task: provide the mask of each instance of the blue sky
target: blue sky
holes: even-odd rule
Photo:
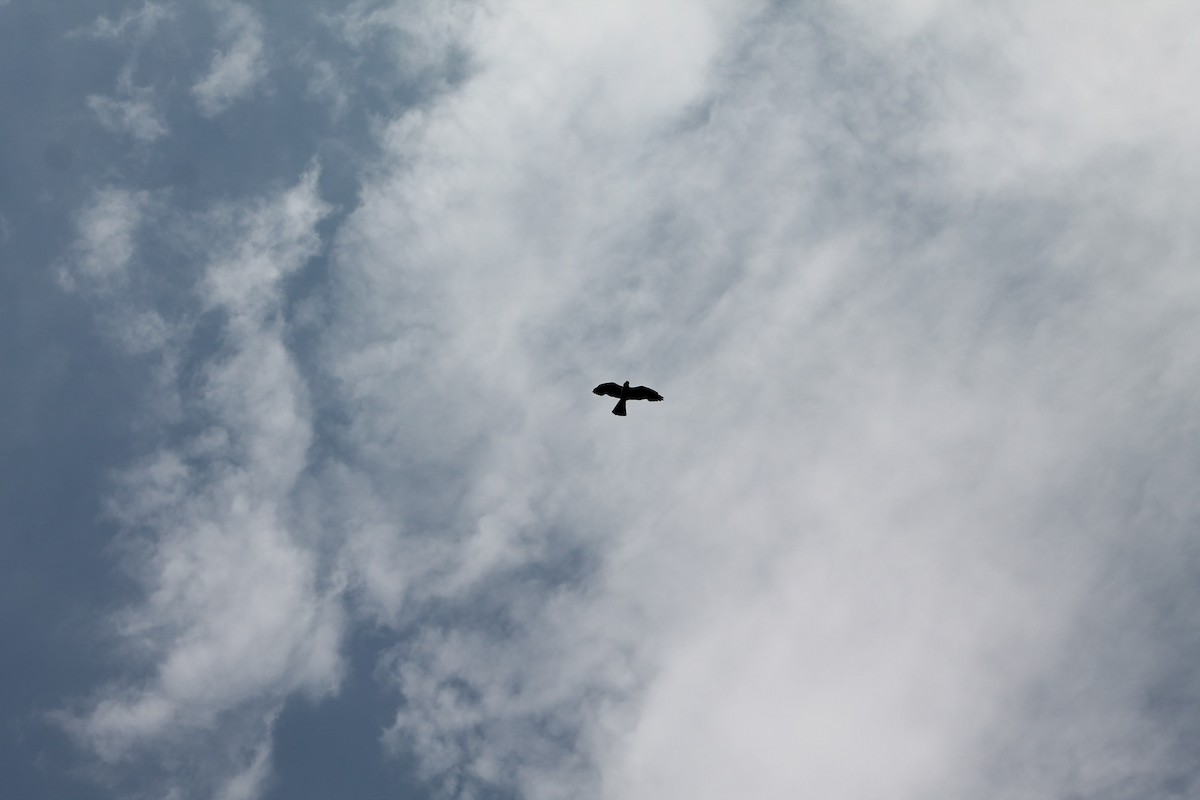
[[[1198,436],[1200,106],[1191,99],[1200,13],[1174,3],[675,0],[599,2],[7,2],[0,12],[0,577],[5,645],[0,663],[0,774],[17,795],[77,798],[622,798],[1184,798],[1199,787]],[[616,419],[592,385],[629,379],[667,397]]]

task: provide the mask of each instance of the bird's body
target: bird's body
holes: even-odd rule
[[[657,391],[644,386],[629,387],[629,382],[625,381],[623,385],[619,385],[613,382],[604,383],[596,387],[592,392],[597,395],[606,395],[618,398],[618,402],[611,412],[615,415],[626,416],[626,400],[648,400],[654,402],[660,401],[664,399]]]

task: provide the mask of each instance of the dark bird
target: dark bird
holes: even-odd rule
[[[626,416],[626,400],[647,400],[656,402],[664,399],[659,393],[645,386],[630,387],[627,380],[622,386],[612,382],[604,383],[596,387],[592,392],[597,395],[605,395],[620,398],[611,412],[616,415]]]

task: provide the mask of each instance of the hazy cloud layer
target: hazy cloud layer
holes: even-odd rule
[[[149,419],[133,460],[108,480],[104,514],[117,530],[109,567],[132,578],[128,602],[102,616],[115,673],[57,704],[57,715],[111,792],[176,797],[269,798],[298,766],[275,756],[290,709],[353,709],[345,676],[358,668],[388,712],[386,725],[349,711],[322,733],[316,772],[350,731],[371,726],[371,764],[391,764],[425,795],[454,798],[1005,798],[1167,798],[1191,796],[1198,784],[1197,549],[1197,239],[1199,115],[1188,99],[1200,13],[1167,3],[1104,9],[1071,0],[996,6],[917,0],[895,3],[616,2],[573,4],[515,0],[491,4],[354,2],[337,9],[303,5],[313,45],[294,50],[267,8],[215,2],[218,48],[178,90],[137,88],[127,66],[113,96],[82,94],[79,108],[150,153],[202,130],[222,157],[255,167],[292,148],[309,159],[221,195],[153,183],[126,160],[81,194],[69,217],[71,242],[51,259],[59,287],[88,302],[111,348],[148,367]],[[305,140],[303,124],[271,143],[228,128],[235,103],[281,93],[324,133]],[[176,18],[147,3],[91,22],[95,38],[148,37]],[[617,419],[591,386],[629,379],[666,395]],[[150,101],[195,103],[167,125]]]
[[[1159,184],[1176,162],[1158,149],[1159,134],[1130,144],[1122,115],[1154,116],[1134,106],[1063,147],[1064,105],[1040,99],[1048,81],[1075,101],[1073,79],[1021,70],[1024,54],[1055,46],[1034,12],[990,18],[959,12],[914,14],[899,31],[866,15],[782,13],[732,19],[691,4],[661,18],[696,33],[643,59],[627,55],[664,37],[639,14],[587,17],[519,4],[477,24],[468,43],[481,72],[445,102],[402,120],[388,134],[400,171],[368,192],[341,239],[337,371],[356,412],[349,432],[372,477],[392,473],[393,514],[462,543],[394,557],[415,594],[501,618],[431,633],[398,649],[395,675],[407,701],[390,736],[395,747],[414,747],[450,794],[472,794],[472,783],[514,785],[527,797],[569,796],[588,784],[605,797],[949,795],[1056,796],[1185,785],[1194,765],[1174,762],[1181,722],[1152,723],[1156,671],[1110,650],[1125,617],[1155,603],[1130,575],[1112,574],[1128,547],[1165,554],[1188,539],[1187,523],[1141,498],[1124,479],[1186,496],[1186,481],[1145,443],[1189,427],[1192,320],[1172,312],[1190,288],[1189,231],[1156,200],[1163,190],[1192,194],[1187,181]],[[649,374],[670,402],[619,427],[559,426],[590,409],[589,382]],[[403,496],[405,471],[459,462],[470,452],[472,468],[446,500]],[[547,610],[519,570],[537,564],[563,582]],[[1111,687],[1064,698],[1042,719],[1029,693],[1063,693],[1080,680]],[[556,546],[590,553],[582,583],[553,558]],[[1181,565],[1166,582],[1181,589],[1191,572]]]

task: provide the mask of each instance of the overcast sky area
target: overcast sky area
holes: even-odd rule
[[[71,800],[731,800],[1163,800],[1200,797],[1200,170],[1200,6],[1166,0],[642,0],[0,1],[0,779],[6,796]],[[617,418],[592,386],[625,379],[666,396]]]

